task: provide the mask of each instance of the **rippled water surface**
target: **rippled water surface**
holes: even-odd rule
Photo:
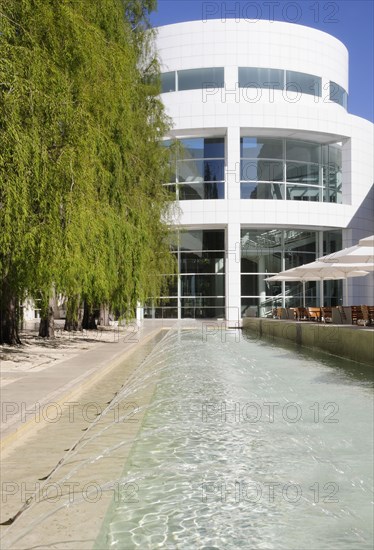
[[[159,548],[187,550],[199,549],[350,550],[372,549],[373,541],[372,488],[373,466],[373,409],[371,371],[360,365],[294,351],[255,341],[238,332],[226,336],[218,332],[205,338],[200,330],[175,330],[170,332],[151,354],[152,368],[159,379],[139,435],[124,469],[121,494],[109,512],[96,548],[135,549]]]

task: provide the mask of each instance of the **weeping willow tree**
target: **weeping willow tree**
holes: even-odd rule
[[[153,50],[147,17],[154,4],[153,0],[50,1],[40,0],[0,0],[1,45],[0,74],[1,105],[0,191],[1,343],[18,343],[18,305],[26,293],[42,297],[42,313],[48,318],[52,293],[63,293],[70,301],[70,315],[73,319],[83,298],[90,305],[103,303],[130,316],[134,311],[137,301],[160,294],[162,283],[161,273],[172,273],[175,267],[167,245],[167,227],[161,220],[168,218],[167,196],[161,184],[167,171],[167,151],[160,146],[160,140],[170,126],[159,98],[159,69]],[[42,334],[49,335],[48,322]]]

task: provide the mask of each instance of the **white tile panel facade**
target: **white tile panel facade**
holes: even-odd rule
[[[308,27],[275,21],[253,21],[229,19],[185,22],[158,28],[157,42],[162,72],[211,67],[225,67],[225,88],[210,90],[190,90],[165,93],[161,96],[173,123],[171,137],[181,138],[189,136],[224,136],[226,140],[226,167],[225,200],[179,201],[180,214],[174,225],[182,227],[225,227],[228,249],[240,242],[240,227],[266,228],[343,229],[343,246],[356,243],[359,238],[374,233],[372,202],[373,170],[373,125],[369,121],[350,114],[340,105],[329,100],[329,82],[333,81],[348,92],[348,50],[339,40],[323,32]],[[293,200],[240,200],[240,139],[241,135],[280,137],[324,143],[343,142],[343,204],[323,202],[301,202]],[[322,79],[322,97],[282,90],[254,89],[247,90],[238,86],[238,67],[259,67],[296,71],[317,76]],[[240,266],[228,255],[226,269],[226,316],[230,320],[231,311],[240,310]],[[351,283],[349,302],[354,303],[374,302],[372,278]]]

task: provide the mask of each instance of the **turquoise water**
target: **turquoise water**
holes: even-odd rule
[[[352,550],[371,549],[373,538],[372,490],[373,472],[373,400],[372,371],[364,366],[324,356],[319,359],[309,354],[246,339],[244,333],[238,332],[225,338],[219,333],[205,338],[200,330],[176,331],[170,332],[153,353],[154,370],[159,379],[139,435],[124,469],[121,496],[112,505],[96,547],[122,549],[193,549]]]

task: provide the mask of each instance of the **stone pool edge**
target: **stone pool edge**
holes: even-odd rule
[[[297,345],[316,351],[320,350],[331,355],[374,367],[374,329],[370,328],[307,322],[295,322],[283,320],[255,318],[243,318],[243,330],[251,332],[251,340],[263,339],[291,342]]]

